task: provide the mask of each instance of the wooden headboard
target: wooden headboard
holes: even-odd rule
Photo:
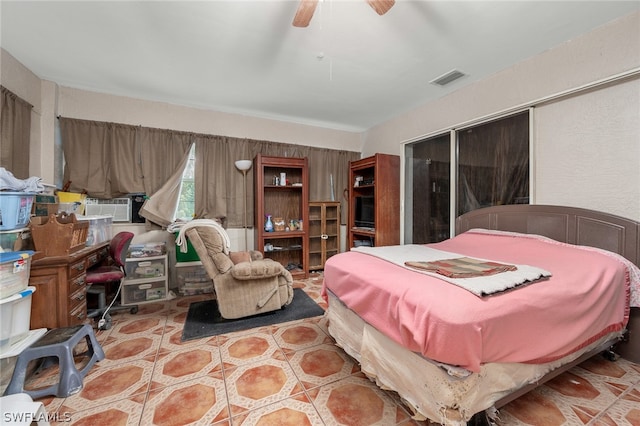
[[[566,243],[602,248],[622,255],[640,267],[640,222],[635,221],[610,214],[581,208],[547,205],[524,205],[520,204],[488,207],[472,211],[457,218],[456,223],[456,233],[459,234],[473,228],[480,228],[542,235]]]

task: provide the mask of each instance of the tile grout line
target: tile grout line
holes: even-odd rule
[[[638,384],[631,381],[630,385],[616,398],[605,408],[596,416],[588,422],[586,426],[596,426],[596,422],[601,419],[605,415],[607,415],[608,411],[628,394],[631,393]],[[637,380],[640,384],[640,375]]]
[[[162,328],[162,332],[160,338],[159,344],[154,358],[153,367],[151,371],[147,385],[147,389],[143,400],[139,418],[138,421],[138,426],[142,426],[142,419],[146,409],[147,409],[147,404],[149,401],[153,379],[155,373],[158,366],[158,362],[161,350],[162,350],[162,344],[164,337],[165,337],[169,314],[167,313],[171,311],[170,308],[164,315],[164,323]]]

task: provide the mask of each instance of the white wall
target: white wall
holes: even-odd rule
[[[540,99],[622,73],[640,69],[640,13],[634,13],[520,63],[489,78],[472,84],[454,93],[388,121],[360,134],[183,107],[101,94],[57,86],[53,83],[40,80],[8,54],[2,50],[1,84],[33,104],[37,125],[32,142],[33,157],[38,159],[32,166],[32,173],[53,182],[54,172],[50,159],[54,144],[52,117],[58,114],[68,117],[118,122],[146,126],[276,141],[359,151],[365,156],[378,152],[402,155],[402,143],[521,105],[527,105]],[[637,178],[638,167],[620,159],[637,159],[640,140],[635,130],[640,129],[640,116],[637,105],[640,94],[632,85],[627,100],[611,106],[622,110],[606,115],[594,114],[600,106],[586,107],[597,129],[599,119],[604,125],[614,116],[625,117],[624,128],[630,131],[624,142],[603,140],[603,135],[593,131],[581,136],[580,143],[585,153],[597,151],[603,143],[624,153],[602,158],[594,172],[599,175],[598,187],[613,189],[596,193],[579,191],[578,176],[561,176],[556,172],[558,165],[549,149],[555,146],[559,152],[569,152],[567,132],[572,127],[560,124],[546,132],[534,135],[535,193],[536,202],[562,202],[566,200],[575,206],[600,209],[640,221],[640,208],[627,200],[640,197],[640,183]],[[568,99],[559,101],[556,108],[564,109],[594,101],[608,103],[611,99],[608,93],[620,86],[611,86],[595,92],[583,101]],[[592,170],[592,158],[585,155],[568,160],[564,166],[578,170]],[[617,190],[623,179],[626,190],[622,193]],[[536,120],[545,120],[545,114],[536,114]],[[557,179],[570,180],[565,184],[557,184]]]
[[[533,139],[535,172],[534,181],[536,203],[555,203],[602,210],[640,221],[640,185],[638,161],[640,149],[640,91],[635,84],[613,85],[583,96],[563,99],[557,102],[548,114],[535,114],[536,128],[543,126],[547,131],[535,134]],[[538,100],[627,72],[640,70],[640,13],[633,13],[550,50],[542,53],[484,80],[472,84],[447,96],[372,128],[365,134],[363,157],[379,151],[403,156],[403,144],[495,113],[534,103]],[[557,114],[564,114],[573,108],[579,108],[572,122],[558,121],[546,127],[545,121]],[[604,134],[599,128],[619,128],[615,134]],[[560,161],[564,170],[575,170],[571,173],[559,173]],[[590,124],[589,130],[581,131],[580,125]],[[597,183],[597,191],[588,190],[588,186]],[[591,157],[602,151],[609,154]]]
[[[538,204],[556,204],[590,208],[640,220],[640,78],[603,89],[536,108],[534,115],[536,140],[535,199]]]

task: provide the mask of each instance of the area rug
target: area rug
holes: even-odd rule
[[[301,319],[324,315],[324,310],[301,289],[295,288],[292,303],[278,310],[249,317],[231,320],[222,318],[219,312],[216,299],[196,302],[190,304],[182,335],[182,342],[186,341],[255,328]]]

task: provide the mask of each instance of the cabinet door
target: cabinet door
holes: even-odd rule
[[[30,275],[29,285],[37,288],[32,297],[30,329],[47,328],[57,328],[63,325],[59,323],[57,316],[58,310],[56,306],[57,294],[57,275],[55,272],[52,274],[46,274],[38,276]],[[63,314],[66,316],[66,312]]]
[[[340,252],[340,203],[330,203],[325,206],[324,213],[324,230],[323,234],[324,252],[323,265],[332,256]]]
[[[338,253],[340,249],[340,202],[311,202],[309,210],[309,270],[322,270],[328,258]]]
[[[325,231],[323,222],[324,212],[323,204],[319,203],[310,203],[309,212],[309,270],[315,271],[323,269],[324,263],[324,244],[323,235]]]

